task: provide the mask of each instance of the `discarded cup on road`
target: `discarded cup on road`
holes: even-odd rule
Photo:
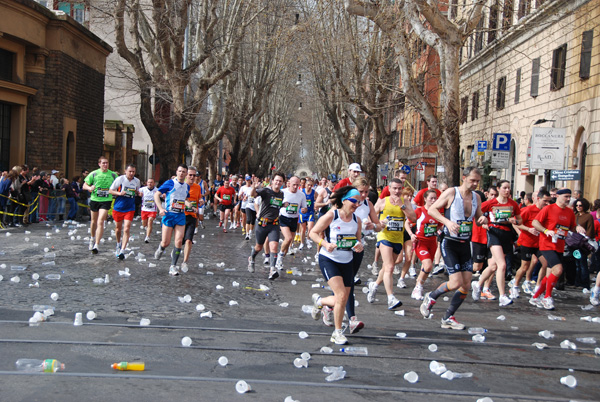
[[[307,361],[311,359],[311,357],[310,353],[306,352],[304,352],[301,354],[301,358]]]
[[[569,387],[570,388],[575,388],[577,385],[577,381],[575,377],[571,375],[568,375],[560,378],[560,383]]]
[[[57,301],[59,297],[58,293],[55,292],[51,294],[50,297],[53,301]]]
[[[245,380],[241,380],[236,383],[236,391],[241,394],[251,391],[251,386],[244,381]]]
[[[285,308],[289,306],[289,303],[285,302],[281,303],[280,302],[279,306]]]
[[[38,280],[39,278],[39,274],[35,273],[33,274],[32,275],[32,280]]]
[[[296,368],[302,368],[302,367],[306,368],[308,367],[308,363],[307,360],[300,358],[296,358],[293,363]]]
[[[300,402],[298,401],[292,398],[294,397],[291,396],[287,396],[284,400],[284,402]]]
[[[489,397],[483,397],[485,398],[481,398],[476,401],[477,402],[494,402],[492,401],[494,400]]]
[[[153,268],[157,266],[157,265],[153,263],[149,263],[149,268]]]
[[[229,302],[229,306],[235,306],[239,304],[238,302],[234,300],[230,300]]]
[[[540,350],[547,348],[548,348],[548,345],[544,343],[540,343],[536,342],[531,345],[533,346]]]
[[[150,320],[146,318],[142,318],[139,325],[142,326],[146,326],[150,325]]]
[[[428,346],[428,350],[431,352],[437,352],[438,348],[436,344],[431,344]]]
[[[323,346],[320,350],[321,353],[329,354],[333,353],[333,349],[327,346]]]
[[[401,338],[406,338],[407,334],[402,332],[398,332],[400,333],[396,333],[396,337]]]
[[[106,283],[105,282],[104,278],[94,278],[93,281],[94,284],[98,284],[98,285],[102,284]]]
[[[221,365],[223,367],[227,366],[228,362],[228,358],[224,356],[221,356],[218,360],[219,365]]]
[[[593,337],[583,337],[581,338],[576,338],[577,341],[583,343],[591,344],[595,344],[596,343],[596,339]]]
[[[221,285],[217,285],[216,288],[218,290],[222,290],[225,288]]]
[[[395,315],[404,316],[405,316],[405,310],[398,310],[400,311],[395,311]]]
[[[88,311],[86,314],[86,318],[90,321],[94,320],[96,317],[96,313],[93,311]]]
[[[196,310],[200,312],[205,310],[205,306],[203,304],[199,304],[196,306]]]
[[[404,374],[404,379],[410,383],[414,383],[413,384],[417,382],[419,377],[417,373],[413,371],[411,371]]]
[[[482,343],[485,341],[485,336],[484,336],[481,334],[477,334],[472,337],[473,342],[477,342]]]
[[[577,348],[577,346],[575,344],[568,340],[565,340],[560,343],[561,348],[565,349],[569,349],[576,350]]]
[[[82,314],[83,313],[80,312],[76,313],[74,321],[74,326],[79,326],[83,325]]]
[[[497,320],[503,321],[507,318],[503,315],[501,315],[497,317]]]
[[[239,282],[235,281],[233,281],[232,284],[233,287],[238,287],[240,286]]]
[[[432,372],[438,375],[440,375],[447,371],[445,364],[437,362],[438,361],[431,361],[429,367]]]
[[[557,316],[550,314],[549,313],[548,318],[549,320],[556,321],[564,321],[566,320],[565,317]]]
[[[538,333],[539,335],[540,336],[546,339],[550,339],[554,338],[554,334],[551,331],[547,330],[543,330]]]
[[[213,316],[211,311],[205,311],[207,312],[203,312],[200,314],[200,318],[212,318],[212,316]]]
[[[15,276],[11,278],[11,282],[15,283],[19,283],[20,282],[20,278],[19,276]]]
[[[186,336],[187,337],[183,337],[181,341],[182,346],[187,347],[189,347],[192,343],[192,342],[191,338]]]
[[[346,373],[347,372],[343,370],[343,366],[335,367],[337,366],[324,366],[322,370],[326,373],[330,373],[330,375],[326,377],[326,381],[330,382],[335,381],[337,381],[345,378]]]
[[[299,337],[302,339],[304,339],[308,338],[309,335],[304,331],[300,331],[299,333]]]

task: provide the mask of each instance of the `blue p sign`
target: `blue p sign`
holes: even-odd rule
[[[492,150],[499,151],[510,151],[510,146],[511,134],[505,133],[494,133],[493,136],[493,145]]]

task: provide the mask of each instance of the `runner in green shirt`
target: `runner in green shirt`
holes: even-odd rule
[[[91,195],[90,199],[91,223],[89,250],[94,254],[98,254],[98,246],[103,235],[104,231],[104,222],[107,218],[108,212],[111,209],[112,197],[109,193],[109,188],[118,175],[114,172],[108,170],[108,159],[102,155],[98,160],[99,169],[92,172],[85,178],[83,189],[89,191]]]

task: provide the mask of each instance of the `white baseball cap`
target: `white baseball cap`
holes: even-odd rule
[[[359,164],[357,163],[353,163],[349,165],[348,170],[359,171],[357,172],[362,172],[362,170]]]

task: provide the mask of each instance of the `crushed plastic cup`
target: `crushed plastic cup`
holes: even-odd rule
[[[428,350],[431,352],[437,352],[438,348],[436,344],[431,344],[428,346]]]
[[[19,276],[15,276],[11,278],[10,281],[14,283],[18,283],[20,282],[20,278]]]
[[[39,282],[35,281],[37,282],[30,284],[29,285],[30,289],[32,287],[38,288],[40,287]]]
[[[330,375],[326,377],[326,381],[330,382],[344,379],[347,372],[343,370],[343,366],[336,367],[334,366],[328,367],[326,366],[322,368],[325,373],[330,373]]]
[[[593,337],[579,337],[581,338],[576,338],[577,341],[583,343],[590,344],[594,344],[596,343],[596,339]]]
[[[184,265],[181,266],[181,270],[183,273],[187,273],[189,269],[190,268],[186,265],[188,264]]]
[[[538,333],[539,336],[544,338],[546,339],[550,339],[554,338],[554,334],[551,331],[547,330],[543,330]]]
[[[485,336],[481,334],[477,334],[472,336],[472,341],[474,342],[483,343],[485,340]]]
[[[142,326],[149,326],[150,324],[150,320],[146,318],[142,318],[139,325]]]
[[[397,334],[396,332],[396,337],[401,338],[406,338],[407,334],[402,332],[398,332]]]
[[[554,321],[564,321],[566,320],[565,317],[557,316],[550,314],[549,313],[548,318],[549,320]]]
[[[309,305],[303,305],[302,307],[302,311],[305,313],[310,314],[312,311],[313,306]]]
[[[279,306],[285,308],[289,306],[289,303],[285,302],[281,303],[280,302]]]
[[[262,284],[259,287],[259,288],[261,291],[265,291],[265,292],[270,290],[271,289],[267,286]]]
[[[395,311],[395,315],[401,316],[405,316],[405,310],[398,310],[400,311]]]
[[[327,346],[323,346],[320,350],[320,353],[329,354],[333,353],[333,349]]]
[[[224,356],[221,356],[218,360],[219,365],[223,366],[221,367],[226,367],[228,363],[228,358]]]
[[[438,362],[434,360],[435,361],[431,361],[429,367],[431,372],[435,373],[436,375],[440,375],[447,371],[445,364],[441,363]]]
[[[96,317],[96,313],[93,311],[88,311],[86,314],[86,318],[90,321],[94,320]]]
[[[199,304],[196,306],[196,310],[200,312],[205,310],[206,309],[204,305],[203,304]]]
[[[481,398],[476,401],[477,402],[493,402],[493,399],[489,397],[483,397],[485,398]]]
[[[301,339],[305,339],[309,337],[308,333],[304,331],[300,331],[299,334],[299,338]]]
[[[191,299],[191,295],[187,294],[183,297],[185,303],[187,303],[191,302],[192,298]]]
[[[284,400],[284,402],[300,402],[296,400],[291,396],[291,395],[288,395]]]
[[[235,281],[233,281],[232,284],[233,287],[238,287],[240,286],[239,282]]]
[[[230,300],[229,302],[229,306],[235,306],[240,304],[238,302],[234,300]]]
[[[216,288],[218,290],[222,290],[225,288],[221,285],[217,285]]]
[[[410,371],[404,374],[404,379],[410,383],[414,384],[415,383],[417,382],[419,378],[417,373],[413,371]]]
[[[503,315],[501,315],[497,317],[497,320],[503,321],[507,318]]]
[[[73,325],[75,326],[79,326],[83,325],[82,314],[81,312],[77,312],[75,316],[74,323]]]
[[[157,265],[153,263],[150,263],[148,264],[149,268],[153,268],[157,266]]]
[[[566,375],[568,376],[561,377],[560,382],[561,384],[565,385],[570,388],[575,388],[577,385],[577,381],[575,377],[571,375]]]
[[[583,305],[579,307],[584,311],[591,310],[595,307],[593,305],[589,304],[584,306]]]
[[[105,282],[104,278],[94,278],[93,281],[94,284],[98,284],[98,285],[102,284],[106,283]]]
[[[301,358],[307,361],[311,359],[311,357],[310,353],[306,352],[304,352],[301,354]]]
[[[33,273],[31,277],[32,279],[33,280],[38,280],[39,278],[39,274],[35,273],[34,274]]]
[[[576,350],[577,348],[577,346],[575,344],[568,340],[563,340],[560,344],[561,348],[565,349],[569,349]]]
[[[239,380],[236,384],[235,387],[237,392],[241,394],[247,393],[247,392],[251,391],[251,387],[247,382],[243,380]]]
[[[181,341],[182,346],[187,347],[191,346],[192,342],[191,338],[186,336],[182,338]]]
[[[308,361],[304,359],[300,358],[296,358],[293,363],[296,368],[303,368],[301,367],[307,368],[308,366]]]
[[[547,348],[548,348],[548,344],[536,342],[531,345],[533,346],[540,350]]]
[[[52,293],[50,296],[50,297],[53,301],[57,301],[59,297],[58,293],[54,292],[56,293]]]
[[[212,318],[212,316],[213,316],[211,311],[205,311],[207,312],[202,312],[200,315],[201,318]]]

